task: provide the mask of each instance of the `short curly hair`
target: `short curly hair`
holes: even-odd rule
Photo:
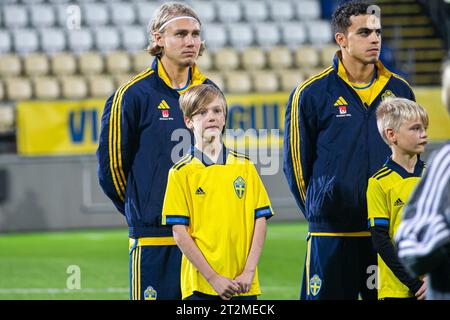
[[[368,8],[371,5],[364,1],[350,1],[352,2],[347,2],[338,7],[333,13],[331,22],[333,34],[342,33],[346,34],[348,28],[351,24],[350,17],[353,16],[368,14]]]

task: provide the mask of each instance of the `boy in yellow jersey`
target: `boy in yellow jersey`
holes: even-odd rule
[[[392,154],[382,168],[369,179],[367,192],[368,222],[374,247],[378,254],[378,299],[424,299],[426,289],[425,284],[421,279],[411,277],[406,271],[398,259],[393,242],[396,233],[401,220],[402,211],[416,185],[419,181],[424,168],[424,163],[420,160],[419,155],[424,152],[424,148],[427,142],[428,116],[424,108],[413,101],[402,98],[385,98],[379,106],[376,113],[378,130],[383,139],[391,148]]]
[[[180,107],[183,113],[186,126],[193,131],[195,139],[195,147],[169,170],[168,182],[163,206],[162,223],[166,225],[172,225],[175,240],[183,254],[181,272],[182,299],[197,300],[218,300],[222,299],[255,300],[260,293],[257,265],[265,241],[266,221],[273,213],[267,193],[254,165],[247,156],[226,148],[221,141],[226,117],[226,101],[221,91],[211,85],[198,85],[186,91],[180,98]]]

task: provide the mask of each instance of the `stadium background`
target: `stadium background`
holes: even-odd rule
[[[126,225],[97,184],[95,152],[104,101],[120,84],[150,65],[152,59],[144,50],[147,44],[146,27],[155,9],[163,1],[123,0],[0,0],[0,273],[0,299],[126,299],[128,290]],[[289,94],[296,85],[329,65],[336,49],[329,24],[331,13],[340,1],[326,0],[187,0],[201,17],[207,50],[199,60],[200,69],[217,83],[226,94],[229,105],[228,129],[278,129],[279,135],[268,135],[275,148],[270,151],[277,174],[262,176],[277,215],[269,226],[267,241],[260,265],[263,299],[298,299],[304,252],[305,225],[285,182],[282,172],[282,138],[285,105]],[[450,34],[450,4],[443,0],[374,0],[381,9],[383,36],[382,60],[387,67],[409,80],[419,101],[430,113],[430,144],[424,158],[443,141],[450,138],[450,120],[441,103],[441,66],[449,52]],[[255,150],[258,143],[265,143],[268,136],[257,136],[248,131],[246,136],[237,138],[239,148],[253,155],[260,169],[267,165]],[[72,290],[67,287],[68,269],[73,264],[81,269],[81,290]]]

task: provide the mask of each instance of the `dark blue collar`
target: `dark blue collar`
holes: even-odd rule
[[[205,166],[216,165],[225,165],[227,157],[228,151],[224,144],[222,144],[222,148],[218,158],[217,162],[213,162],[209,157],[192,145],[190,149],[190,154],[195,157],[199,159]]]
[[[413,177],[421,177],[425,164],[420,158],[419,155],[417,161],[417,162],[414,168],[414,172],[410,173],[400,165],[394,161],[389,156],[385,164],[388,168],[399,174],[403,179]]]

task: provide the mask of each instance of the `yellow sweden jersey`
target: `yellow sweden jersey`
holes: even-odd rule
[[[389,235],[391,240],[393,240],[401,220],[402,211],[416,185],[420,179],[424,164],[419,158],[415,167],[414,173],[408,173],[406,170],[391,159],[389,159],[384,166],[369,179],[367,193],[368,219],[369,228],[378,225],[389,226]],[[412,297],[409,288],[400,281],[378,255],[378,286],[379,284],[378,296],[379,300],[388,297],[401,298]]]
[[[219,158],[218,164],[207,165],[206,157],[201,152],[194,148],[170,170],[163,208],[162,223],[168,225],[182,224],[188,226],[188,231],[210,265],[217,273],[230,278],[235,278],[243,271],[251,245],[253,234],[255,219],[262,217],[269,218],[274,214],[266,191],[254,165],[247,156],[235,152],[224,147]],[[183,255],[181,270],[181,285],[183,299],[189,296],[195,291],[213,295],[217,295],[213,288],[194,266]],[[261,294],[257,270],[250,291],[242,295],[256,295]]]

